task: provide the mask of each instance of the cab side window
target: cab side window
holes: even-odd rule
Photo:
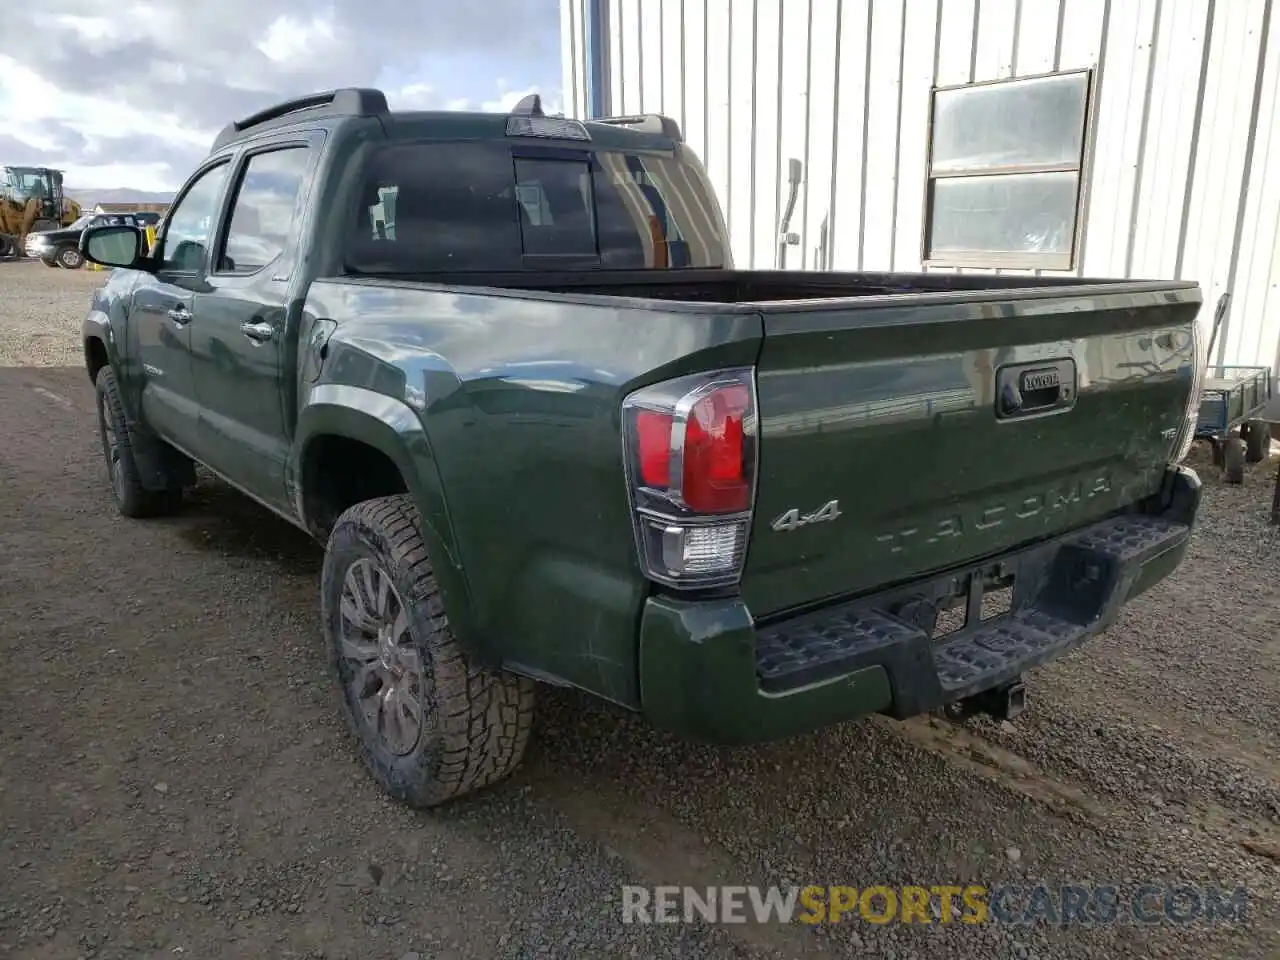
[[[160,246],[162,269],[181,272],[197,272],[204,268],[206,257],[218,212],[218,206],[229,171],[229,163],[223,162],[201,174],[171,211]]]
[[[261,270],[277,259],[286,247],[294,224],[298,202],[311,158],[311,151],[305,147],[288,147],[250,156],[239,185],[224,246],[218,260],[217,271],[241,274]]]

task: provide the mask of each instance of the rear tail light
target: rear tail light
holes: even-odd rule
[[[625,456],[640,561],[647,578],[683,589],[735,583],[741,576],[754,499],[757,456],[757,418],[753,371],[748,368],[685,377],[646,387],[628,396],[623,404]]]
[[[1181,463],[1189,455],[1198,421],[1203,386],[1208,360],[1207,346],[1198,317],[1192,324],[1192,355],[1191,387],[1184,413],[1183,421],[1171,452],[1170,463]]]

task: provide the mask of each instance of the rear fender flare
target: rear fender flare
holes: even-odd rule
[[[369,445],[387,456],[396,466],[421,515],[423,537],[453,634],[470,654],[485,662],[492,662],[492,653],[477,635],[469,585],[458,554],[439,473],[424,427],[415,411],[403,401],[362,387],[329,383],[315,386],[299,413],[288,473],[295,513],[309,531],[314,529],[306,514],[302,469],[309,446],[321,437],[339,436]]]

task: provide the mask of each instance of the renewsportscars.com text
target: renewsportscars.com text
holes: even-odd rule
[[[788,886],[650,887],[622,886],[622,919],[624,923],[783,923],[826,924],[855,921],[879,924],[914,923],[1101,925],[1139,923],[1243,922],[1247,917],[1248,896],[1247,889],[1146,884],[1125,890],[1112,885],[1000,886],[941,884],[926,886]]]

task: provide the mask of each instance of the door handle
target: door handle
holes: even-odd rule
[[[193,316],[189,309],[184,305],[179,305],[168,309],[167,314],[168,318],[176,324],[180,326],[184,326],[192,320]]]
[[[251,340],[259,343],[263,343],[272,340],[276,331],[272,324],[265,322],[246,322],[241,324],[240,328],[243,334]]]

